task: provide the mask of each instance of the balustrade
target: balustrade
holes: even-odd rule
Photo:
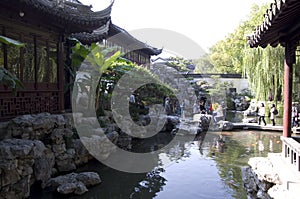
[[[283,145],[282,153],[285,160],[288,164],[292,165],[292,166],[296,171],[300,172],[300,138],[286,137],[281,137],[281,138]]]

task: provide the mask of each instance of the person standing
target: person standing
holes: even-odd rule
[[[166,114],[168,115],[172,114],[171,113],[170,98],[167,96],[165,99],[164,106]]]
[[[275,126],[275,122],[276,108],[275,104],[272,104],[270,111],[270,119],[272,123],[273,126]]]
[[[131,94],[129,100],[129,101],[131,104],[135,104],[136,103],[135,96],[134,94]]]
[[[262,120],[264,124],[266,127],[265,114],[265,108],[264,103],[261,103],[261,104],[258,111],[258,117],[259,115],[258,123],[260,126]]]
[[[298,109],[296,105],[296,103],[292,103],[292,127],[298,126]]]

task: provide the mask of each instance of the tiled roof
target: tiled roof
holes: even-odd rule
[[[252,35],[248,37],[248,44],[252,47],[257,47],[259,46],[264,48],[269,44],[274,47],[280,44],[283,46],[285,46],[287,42],[298,42],[300,34],[300,0],[275,0],[275,2],[270,4],[270,6],[265,15],[262,24],[258,26]]]
[[[140,50],[149,55],[157,55],[161,53],[163,49],[158,49],[150,46],[138,40],[131,35],[125,30],[111,23],[111,21],[108,21],[107,24],[97,29],[90,33],[82,32],[84,33],[77,33],[70,35],[73,37],[77,39],[82,43],[87,44],[92,44],[90,43],[101,41],[102,39],[106,39],[111,42],[117,45],[119,45],[125,48],[130,51]]]
[[[13,9],[27,10],[33,13],[37,12],[39,16],[49,18],[49,22],[63,25],[76,26],[77,28],[73,30],[83,31],[81,30],[91,31],[105,25],[110,18],[111,11],[113,2],[105,9],[101,11],[93,12],[90,6],[84,5],[78,1],[74,0],[1,0],[0,5],[4,5],[9,6]]]
[[[149,55],[157,55],[161,54],[162,50],[163,49],[160,49],[153,47],[150,46],[145,43],[138,40],[131,35],[125,30],[113,24],[111,24],[108,34],[109,37],[108,40],[115,44],[117,44],[127,49],[132,51],[139,50]]]
[[[90,33],[88,32],[84,32],[71,34],[71,37],[73,37],[77,39],[82,43],[85,44],[89,44],[94,43],[100,41],[104,40],[103,39],[107,38],[108,33],[110,26],[111,21],[109,19],[106,24],[97,29]]]

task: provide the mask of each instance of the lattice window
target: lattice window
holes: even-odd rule
[[[6,119],[14,117],[18,115],[29,114],[42,113],[40,112],[58,113],[59,111],[59,92],[55,91],[52,91],[48,92],[19,92],[17,96],[15,97],[7,93],[7,94],[1,96],[0,101],[0,120],[2,119]]]

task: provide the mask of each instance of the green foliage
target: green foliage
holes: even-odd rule
[[[25,45],[25,44],[16,40],[3,36],[0,35],[0,43],[3,43],[8,45],[12,45],[18,47],[24,47]]]
[[[243,71],[248,77],[251,88],[256,94],[256,99],[265,101],[266,100],[282,100],[281,95],[283,91],[284,55],[284,49],[280,46],[275,48],[268,46],[263,49],[259,47],[257,48],[251,48],[246,45],[242,52],[243,58]],[[251,13],[250,18],[242,25],[248,30],[247,34],[252,34],[256,26],[262,23],[264,14],[265,14],[268,5],[265,5],[261,7],[254,6]]]
[[[264,49],[260,48],[249,49],[251,48],[244,49],[244,55],[245,71],[247,74],[251,88],[256,94],[256,99],[265,101],[266,100],[281,100],[281,94],[283,93],[284,75],[283,65],[284,57],[284,49],[280,46],[274,48],[269,46]]]
[[[101,88],[101,79],[99,79],[103,73],[105,71],[118,59],[120,55],[120,51],[117,51],[113,48],[107,48],[99,44],[94,43],[90,46],[86,46],[77,41],[76,45],[72,49],[72,53],[71,57],[72,61],[72,65],[66,68],[70,69],[69,70],[74,81],[70,84],[74,87],[73,92],[75,92],[75,97],[79,90],[79,87],[82,92],[87,93],[88,99],[88,108],[89,110],[95,106],[97,111],[100,107],[101,108],[99,103],[100,99],[103,94]],[[86,71],[80,73],[82,76],[75,81],[76,75],[78,70],[81,65],[87,67]],[[96,92],[96,98],[94,96]],[[76,83],[74,86],[74,82]]]
[[[80,90],[89,96],[88,108],[92,108],[95,104],[98,115],[103,115],[105,109],[110,109],[107,106],[110,102],[113,90],[122,76],[126,73],[130,76],[129,71],[134,70],[140,75],[137,77],[132,75],[131,81],[126,85],[121,86],[125,88],[129,88],[133,85],[140,85],[140,82],[146,79],[156,83],[145,85],[134,92],[138,93],[140,100],[144,99],[143,104],[150,104],[154,101],[153,98],[147,98],[153,96],[162,96],[159,98],[163,99],[163,96],[167,95],[173,90],[159,80],[158,76],[155,75],[146,68],[135,64],[128,60],[121,57],[121,53],[114,48],[107,48],[98,44],[91,44],[91,46],[85,46],[78,42],[73,48],[72,61],[72,66],[68,68],[74,75],[73,80],[75,80],[77,71],[82,64],[87,67],[87,74],[83,73],[74,86],[73,92],[78,92]],[[96,98],[93,97],[96,92]]]
[[[200,58],[196,60],[194,60],[195,66],[196,64],[195,73],[214,73],[218,72],[216,71],[214,66],[211,62],[209,55],[210,54],[206,54],[204,55]]]
[[[176,69],[176,70],[180,72],[189,71],[188,66],[194,65],[192,61],[181,57],[172,57],[172,56],[168,59],[170,60],[167,64],[167,65],[172,67]]]
[[[253,5],[249,17],[244,21],[240,22],[239,26],[235,29],[233,33],[228,34],[225,39],[218,42],[210,48],[210,51],[208,55],[197,62],[197,63],[201,63],[205,62],[205,64],[199,64],[202,68],[199,72],[204,72],[203,67],[213,65],[213,70],[211,66],[208,71],[212,71],[218,73],[239,73],[248,77],[252,93],[256,94],[255,98],[258,100],[273,100],[278,101],[282,100],[283,87],[284,49],[280,46],[274,48],[270,46],[263,49],[261,48],[250,48],[247,44],[247,36],[252,34],[256,27],[263,22],[264,15],[269,4],[262,5],[264,6]]]
[[[239,26],[235,29],[233,33],[228,34],[225,39],[218,42],[210,48],[209,58],[211,62],[215,67],[215,71],[221,73],[245,73],[244,62],[245,54],[243,53],[244,49],[248,49],[247,42],[247,35],[252,34],[253,30],[263,21],[263,16],[267,7],[267,4],[260,8],[256,5],[252,5],[250,16],[248,20],[240,22]]]
[[[14,95],[16,95],[16,93],[17,89],[22,88],[24,88],[24,86],[20,80],[13,74],[6,69],[4,67],[0,66],[0,83],[1,83],[11,88]]]
[[[24,88],[24,86],[20,80],[12,73],[6,69],[2,66],[0,66],[0,83],[5,85],[12,89],[13,94],[16,95],[16,93],[17,89]],[[11,45],[19,48],[25,46],[25,44],[15,40],[11,39],[7,37],[3,36],[0,35],[0,43],[3,43],[7,45]]]

